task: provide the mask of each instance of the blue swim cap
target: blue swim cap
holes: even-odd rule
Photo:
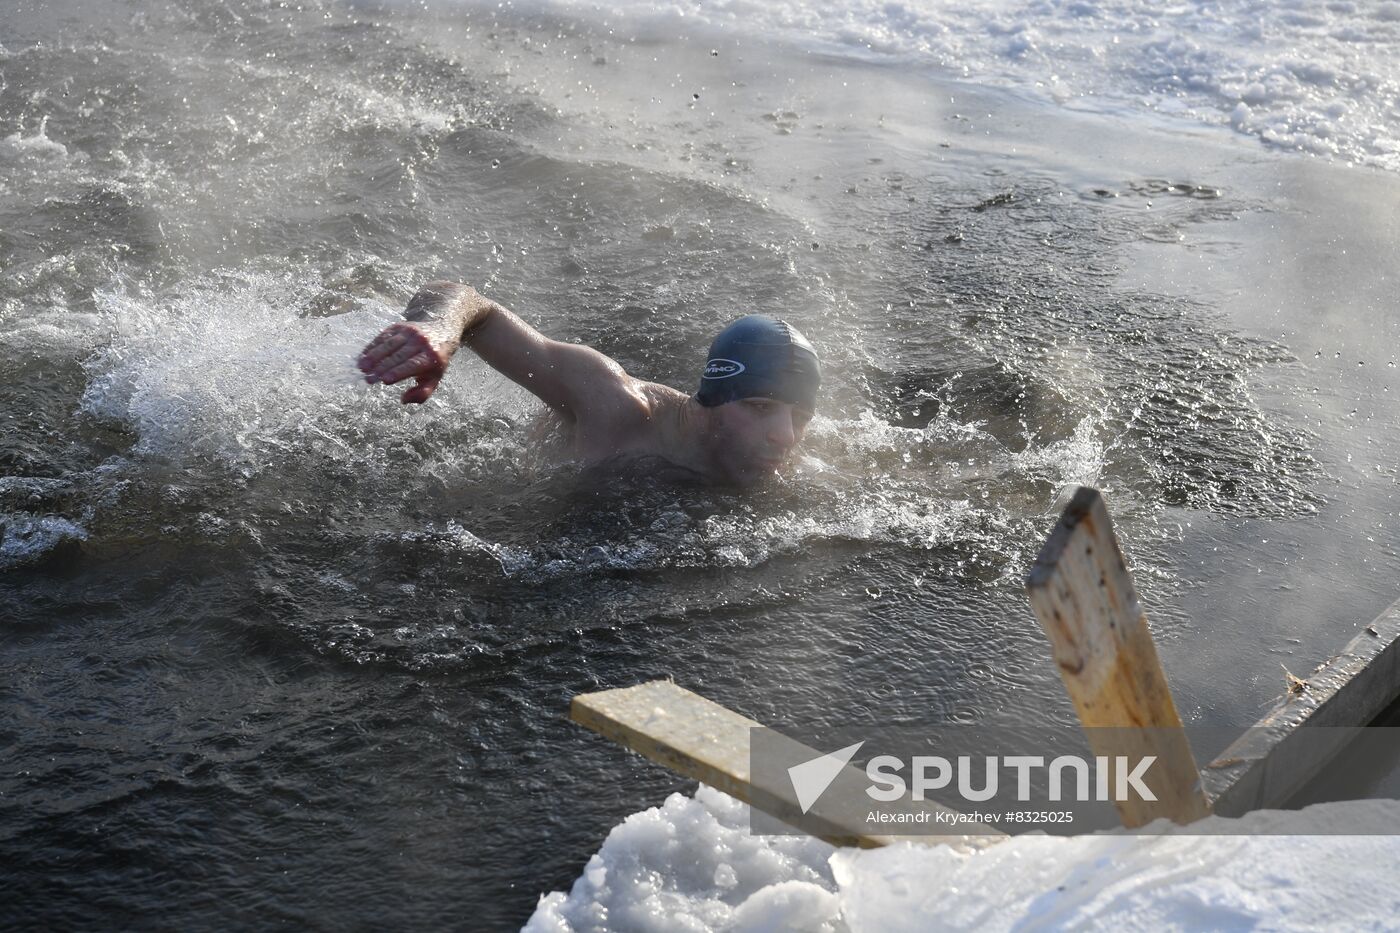
[[[809,412],[814,412],[817,392],[821,382],[821,368],[815,350],[803,335],[785,322],[763,315],[749,315],[730,324],[717,336],[710,348],[696,400],[706,407],[713,407],[742,398],[763,397],[790,403]]]

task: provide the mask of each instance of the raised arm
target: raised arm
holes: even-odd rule
[[[548,339],[507,309],[465,285],[449,282],[430,282],[409,301],[404,321],[387,327],[362,352],[357,363],[370,383],[394,384],[413,377],[418,383],[402,394],[404,404],[425,402],[438,387],[452,356],[464,343],[494,368],[533,393],[552,408],[574,418],[590,405],[607,404],[609,400],[629,391],[632,380],[616,362],[592,348]]]

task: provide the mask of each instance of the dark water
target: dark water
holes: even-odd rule
[[[1283,689],[1277,663],[1306,671],[1385,604],[1396,570],[1388,299],[1335,269],[1332,332],[1289,302],[1287,278],[1245,263],[1284,233],[1309,256],[1307,213],[1344,212],[1326,186],[1352,176],[1203,136],[1181,140],[882,67],[725,37],[660,35],[463,6],[139,2],[31,4],[0,13],[0,666],[0,846],[6,927],[519,926],[542,892],[567,887],[613,824],[685,784],[566,723],[571,695],[663,676],[799,735],[831,726],[1072,717],[1019,582],[1071,484],[1106,489],[1186,716],[1195,723],[1245,724]],[[429,277],[466,279],[557,337],[594,344],[636,374],[688,388],[715,329],[750,310],[786,315],[823,350],[828,392],[796,477],[756,496],[544,469],[525,443],[534,403],[472,359],[458,359],[436,403],[410,410],[356,383],[350,357]],[[1351,235],[1383,264],[1376,224],[1352,215]],[[1358,189],[1382,205],[1397,189],[1380,175],[1356,175]]]

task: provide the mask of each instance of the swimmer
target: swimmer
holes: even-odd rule
[[[821,378],[820,363],[810,343],[792,326],[767,316],[751,315],[730,323],[714,340],[695,395],[630,376],[618,363],[591,347],[548,339],[510,311],[463,284],[436,281],[423,287],[409,302],[404,321],[387,326],[361,353],[357,362],[368,383],[392,385],[413,377],[417,383],[402,394],[403,404],[423,403],[435,392],[454,353],[465,344],[491,366],[535,395],[564,420],[571,455],[589,465],[657,457],[716,485],[752,486],[781,471],[803,436],[813,414]]]

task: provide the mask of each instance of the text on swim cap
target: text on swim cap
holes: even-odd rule
[[[708,360],[702,375],[702,379],[722,379],[737,375],[745,371],[746,367],[741,362],[720,358]]]

